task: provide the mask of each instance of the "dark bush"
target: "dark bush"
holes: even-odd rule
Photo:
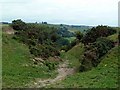
[[[65,48],[65,52],[66,52],[72,48],[77,44],[77,39],[76,39],[74,40],[70,43],[70,44],[65,47],[63,48]]]
[[[118,36],[119,46],[120,44],[120,30]]]
[[[14,30],[25,30],[26,28],[26,23],[21,20],[22,19],[18,19],[11,22],[13,23],[11,25]]]
[[[96,26],[98,27],[93,27],[92,29],[87,31],[87,33],[83,36],[82,41],[84,44],[92,43],[96,41],[97,38],[102,37],[106,37],[115,33],[116,33],[116,30],[110,27],[106,26]]]
[[[45,64],[49,69],[50,70],[55,70],[57,63],[48,61],[46,61]]]
[[[68,45],[70,44],[68,40],[63,38],[60,38],[55,42],[61,46]]]
[[[83,35],[80,31],[76,31],[78,32],[75,32],[75,35],[78,40],[81,40],[83,36]]]
[[[110,49],[114,47],[114,43],[112,41],[105,38],[99,38],[96,40],[97,41],[93,43],[86,46],[86,47],[83,58],[81,63],[80,70],[81,71],[86,71],[92,69],[92,67],[96,67],[100,62],[101,59],[100,58],[106,54]]]
[[[57,32],[57,28],[46,26],[48,25],[33,23],[27,23],[25,27],[25,30],[18,30],[15,34],[14,39],[18,40],[29,46],[30,52],[32,54],[37,57],[48,58],[50,56],[58,56],[60,54],[59,51],[58,44],[56,44],[56,41],[60,38],[62,37],[58,35]],[[20,26],[25,22],[23,22],[20,20],[14,20],[12,25],[18,29],[18,26],[22,27]]]

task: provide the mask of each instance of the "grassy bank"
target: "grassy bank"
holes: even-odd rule
[[[67,77],[66,79],[61,82],[57,83],[56,85],[52,85],[52,87],[57,87],[72,88],[77,88],[75,87],[80,88],[114,88],[118,87],[118,63],[119,65],[118,60],[118,47],[114,47],[116,48],[111,49],[105,56],[101,58],[102,60],[100,64],[95,68],[94,67],[91,71],[80,73],[78,73],[72,76]]]
[[[30,83],[30,81],[32,81],[37,78],[48,78],[52,77],[51,78],[55,76],[56,74],[57,73],[53,71],[49,72],[49,71],[48,67],[47,67],[43,65],[39,66],[41,65],[35,65],[32,60],[32,56],[33,57],[29,52],[29,50],[27,46],[23,44],[16,41],[17,40],[12,39],[12,35],[10,35],[3,33],[3,37],[2,40],[3,38],[2,42],[3,40],[2,49],[3,49],[2,52],[2,73],[3,77],[2,75],[3,82],[2,80],[3,87],[7,88],[8,87],[26,87],[26,84]]]
[[[84,51],[84,45],[80,43],[80,44],[77,45],[72,48],[72,49],[67,52],[65,52],[61,53],[61,58],[62,58],[69,61],[69,66],[72,67],[79,67],[80,65],[80,61],[82,57],[82,55]]]

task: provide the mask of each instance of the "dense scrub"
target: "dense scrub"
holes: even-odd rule
[[[114,47],[114,42],[108,39],[105,38],[108,36],[116,33],[116,30],[110,27],[104,26],[96,26],[98,27],[93,27],[91,30],[87,31],[85,35],[83,36],[82,41],[83,42],[85,46],[85,50],[83,58],[81,62],[80,71],[84,71],[92,69],[92,67],[96,67],[101,61],[100,62],[100,58],[106,54],[110,49]]]
[[[73,37],[74,35],[74,33],[68,31],[68,28],[64,26],[60,26],[58,29],[57,33],[63,37]]]
[[[118,36],[119,46],[120,44],[120,30]]]
[[[96,67],[101,61],[101,59],[100,58],[106,54],[110,49],[114,47],[114,43],[112,41],[105,38],[99,38],[96,40],[97,41],[91,44],[86,46],[83,58],[81,62],[80,71],[84,71],[89,70],[93,67]]]
[[[84,44],[92,43],[96,41],[97,38],[102,37],[106,37],[115,33],[116,33],[116,30],[110,27],[106,26],[96,26],[98,27],[93,27],[92,29],[87,31],[85,35],[83,36],[82,41]]]
[[[66,41],[69,41],[65,39],[58,33],[58,29],[57,28],[48,26],[49,25],[41,24],[32,23],[30,24],[29,22],[29,24],[22,21],[20,22],[21,21],[19,20],[14,20],[12,24],[10,25],[16,30],[18,31],[14,34],[17,35],[13,38],[23,42],[24,43],[28,45],[30,50],[31,54],[35,55],[37,57],[48,58],[50,56],[58,56],[60,55],[59,51],[61,48],[61,46],[67,45],[70,43]],[[23,23],[25,23],[24,29],[22,29],[21,23],[21,22]],[[22,30],[18,30],[18,28],[20,29]]]

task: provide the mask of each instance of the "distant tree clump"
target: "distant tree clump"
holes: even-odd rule
[[[60,25],[60,27],[58,29],[57,33],[63,37],[71,37],[75,36],[74,33],[73,33],[67,30],[69,29],[65,27]]]
[[[42,22],[42,24],[47,24],[47,22]]]

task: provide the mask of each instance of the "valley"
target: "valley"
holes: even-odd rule
[[[17,87],[18,88],[44,88],[99,88],[118,88],[118,66],[119,68],[118,59],[119,54],[118,52],[119,46],[117,42],[118,40],[118,35],[117,30],[119,31],[120,30],[112,27],[104,26],[92,27],[85,29],[81,25],[82,29],[78,26],[59,25],[41,24],[30,23],[26,23],[22,21],[18,21],[17,23],[17,20],[12,23],[12,25],[2,25],[2,66],[3,70],[2,71],[3,81],[2,87],[5,88],[13,88]],[[96,36],[94,35],[97,34]],[[38,58],[40,59],[35,59]]]

